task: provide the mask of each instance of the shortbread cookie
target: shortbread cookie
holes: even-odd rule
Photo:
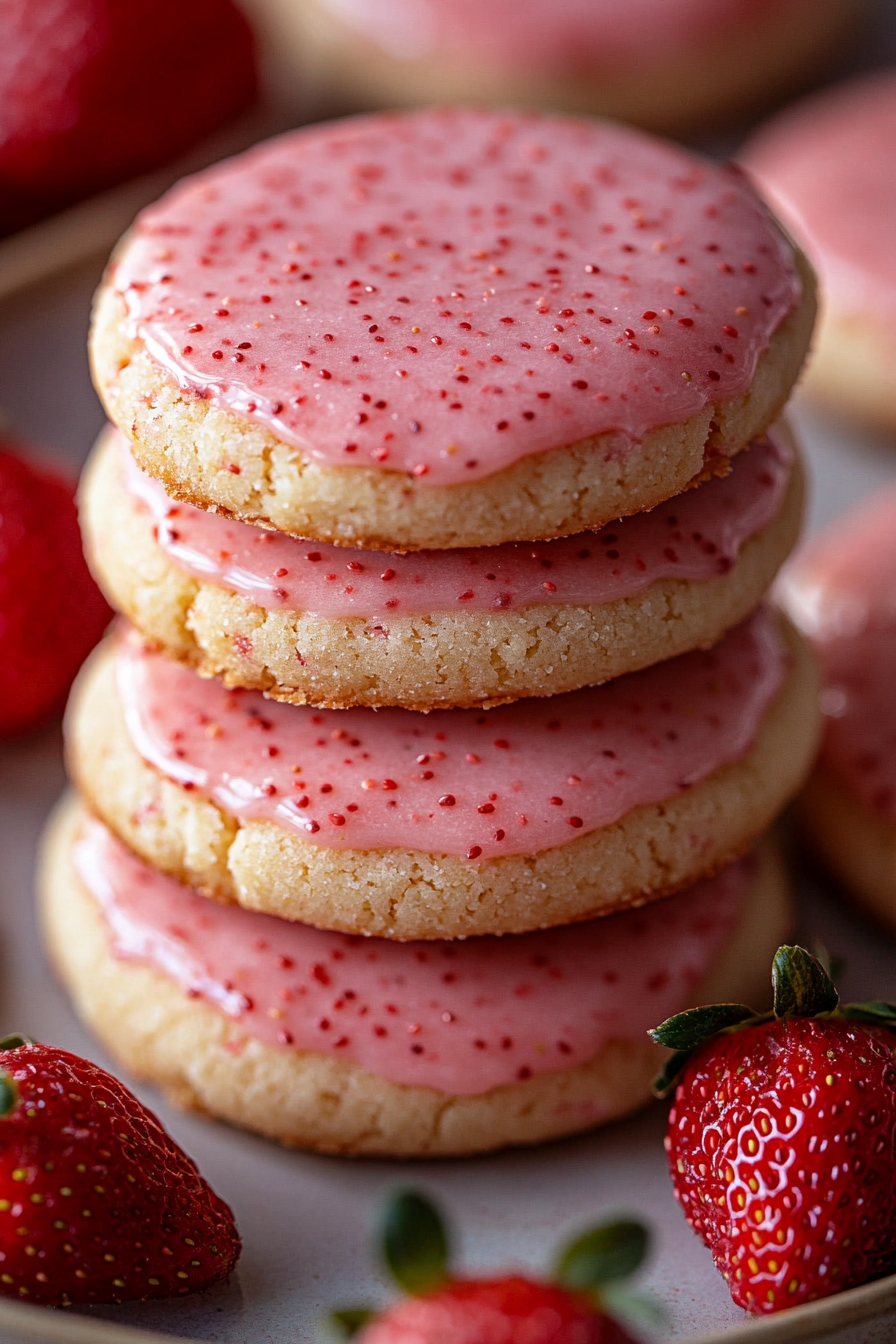
[[[818,653],[822,676],[821,704],[825,726],[819,762],[800,799],[800,811],[810,842],[844,885],[877,916],[896,929],[896,611],[896,486],[881,497],[856,509],[811,540],[788,571],[782,585],[784,601]]]
[[[786,112],[761,132],[744,153],[747,167],[806,248],[825,283],[822,320],[808,371],[807,390],[831,407],[891,433],[896,432],[896,259],[893,246],[896,218],[896,77],[891,70],[828,90]]]
[[[410,555],[356,551],[309,543],[173,502],[156,481],[139,471],[116,430],[101,438],[81,488],[82,519],[90,561],[110,600],[159,648],[207,676],[221,676],[227,685],[259,689],[277,699],[329,707],[397,705],[412,709],[495,704],[525,696],[552,695],[600,682],[713,642],[755,608],[797,538],[802,513],[803,477],[788,433],[781,427],[734,459],[731,475],[706,482],[653,511],[623,519],[596,535],[461,551],[416,552]]]
[[[210,903],[141,863],[102,826],[69,802],[58,812],[45,841],[41,887],[45,941],[79,1011],[128,1070],[160,1083],[174,1100],[291,1144],[339,1152],[415,1156],[459,1154],[540,1141],[591,1127],[643,1104],[663,1053],[648,1041],[645,1030],[672,1012],[705,1000],[768,1000],[767,966],[775,948],[788,933],[790,909],[785,879],[770,848],[647,910],[545,933],[449,944],[396,944],[329,933]]]
[[[456,101],[481,101],[605,115],[660,130],[676,130],[750,110],[813,72],[833,55],[861,8],[857,0],[773,0],[761,4],[732,0],[502,0],[271,0],[250,0],[250,10],[271,50],[284,97],[295,98],[296,79],[342,97],[349,105],[387,106]]]
[[[177,499],[309,539],[382,550],[446,549],[570,535],[656,505],[763,433],[782,408],[801,367],[814,322],[814,278],[741,175],[618,125],[482,110],[449,109],[356,119],[295,132],[185,182],[143,215],[118,252],[97,302],[92,341],[94,377],[112,421],[130,437],[137,462]]]
[[[96,813],[147,862],[221,900],[322,927],[408,940],[523,931],[593,917],[691,885],[745,851],[798,788],[815,752],[818,722],[815,669],[803,644],[769,610],[762,610],[712,650],[690,654],[595,689],[483,711],[318,710],[269,702],[256,692],[230,691],[143,647],[132,633],[98,653],[83,675],[68,715],[69,767]]]

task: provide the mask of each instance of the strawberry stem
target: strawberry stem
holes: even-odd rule
[[[784,945],[776,952],[772,969],[772,979],[774,995],[774,1012],[776,1017],[815,1017],[821,1014],[833,1012],[839,1005],[839,995],[830,976],[818,958],[799,946]]]

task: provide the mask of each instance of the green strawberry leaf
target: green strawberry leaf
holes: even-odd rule
[[[661,1306],[646,1294],[633,1293],[622,1284],[609,1284],[600,1291],[601,1306],[605,1313],[624,1326],[628,1326],[636,1335],[657,1333],[668,1330],[669,1322]]]
[[[806,950],[798,946],[784,945],[775,954],[772,970],[772,979],[774,995],[774,1012],[777,1017],[812,1017],[835,1011],[839,1002],[839,996],[831,978],[819,960]]]
[[[0,1038],[0,1051],[10,1050],[15,1049],[27,1044],[34,1044],[33,1039],[25,1035],[17,1033],[13,1033]]]
[[[627,1278],[639,1267],[646,1255],[649,1242],[648,1232],[642,1224],[630,1219],[622,1219],[597,1226],[580,1235],[561,1250],[555,1265],[554,1279],[568,1288],[584,1290],[602,1290],[605,1284]]]
[[[0,1070],[0,1118],[7,1116],[13,1111],[19,1100],[19,1092],[15,1081],[6,1071]]]
[[[846,1019],[861,1021],[896,1027],[896,1004],[879,1001],[870,1001],[861,1003],[842,1005],[837,1012],[837,1017]]]
[[[681,1075],[694,1052],[693,1050],[683,1050],[675,1053],[669,1058],[658,1076],[653,1080],[652,1091],[657,1098],[662,1099],[669,1095],[675,1088]]]
[[[375,1317],[376,1312],[369,1308],[358,1307],[334,1310],[330,1314],[329,1319],[331,1323],[342,1335],[346,1339],[350,1339]]]
[[[444,1225],[436,1208],[422,1195],[412,1190],[395,1193],[386,1206],[382,1230],[382,1242],[385,1261],[396,1282],[408,1293],[417,1295],[438,1287],[447,1278],[448,1242]]]
[[[709,1038],[728,1027],[736,1025],[756,1016],[754,1010],[742,1004],[719,1004],[695,1008],[676,1014],[648,1033],[656,1043],[677,1051],[692,1051]]]

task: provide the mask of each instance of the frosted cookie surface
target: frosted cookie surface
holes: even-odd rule
[[[567,119],[451,109],[361,118],[296,132],[184,183],[140,217],[107,279],[94,326],[94,367],[112,418],[132,438],[136,460],[178,497],[315,539],[396,549],[488,544],[568,533],[653,504],[684,487],[713,453],[730,454],[768,426],[798,373],[812,324],[812,280],[742,176],[620,126]],[[475,486],[479,512],[462,521]],[[332,512],[346,491],[341,521]]]

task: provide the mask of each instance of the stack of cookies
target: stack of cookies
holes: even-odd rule
[[[755,998],[789,919],[786,886],[772,850],[755,843],[802,782],[817,743],[816,681],[810,656],[792,629],[761,600],[798,534],[802,489],[798,453],[779,417],[808,347],[814,314],[813,277],[740,176],[618,125],[501,112],[443,110],[351,120],[297,132],[187,181],[143,215],[116,255],[97,302],[92,343],[95,378],[112,422],[87,469],[81,499],[89,559],[125,621],[85,668],[68,714],[69,765],[81,800],[65,804],[49,832],[42,883],[47,945],[80,1010],[128,1069],[158,1081],[180,1101],[288,1142],[347,1153],[467,1153],[574,1132],[642,1104],[658,1061],[645,1029],[696,1001]]]

